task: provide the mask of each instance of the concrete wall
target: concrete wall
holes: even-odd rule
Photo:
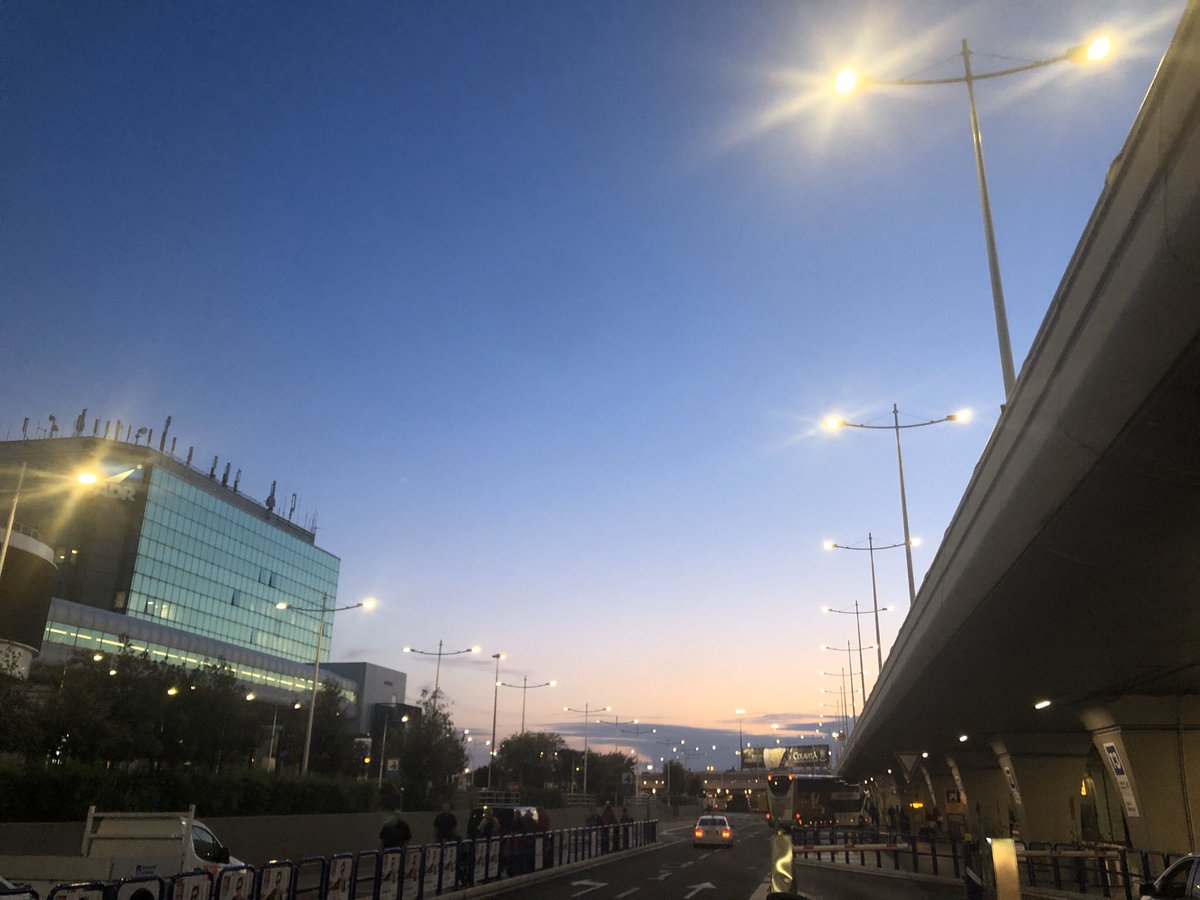
[[[298,859],[302,857],[379,848],[379,829],[392,815],[383,811],[372,813],[281,816],[209,817],[202,819],[229,848],[234,857],[256,866],[268,859]],[[83,822],[68,823],[0,823],[0,855],[50,855],[77,856],[81,850]],[[412,830],[415,843],[432,842],[434,812],[405,812],[404,817]],[[552,830],[580,826],[589,811],[583,808],[547,810]],[[459,808],[454,810],[459,822],[459,834],[464,838],[470,809]]]

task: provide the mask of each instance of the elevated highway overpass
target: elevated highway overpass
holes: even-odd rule
[[[883,804],[914,799],[943,806],[949,789],[965,794],[965,826],[976,833],[1008,835],[1011,820],[1027,840],[1128,840],[1136,847],[1178,851],[1194,848],[1200,824],[1200,3],[1189,4],[1054,297],[1010,398],[976,468],[871,696],[842,754],[841,775],[877,779]],[[907,780],[897,754],[914,764]]]

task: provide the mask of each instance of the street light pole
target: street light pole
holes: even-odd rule
[[[964,37],[961,48],[965,75],[954,78],[886,80],[861,78],[852,70],[846,69],[838,73],[835,79],[835,88],[840,94],[854,91],[860,82],[893,86],[925,86],[963,83],[967,88],[971,129],[989,269],[1005,396],[1006,401],[1011,397],[1015,379],[1009,330],[1003,293],[984,163],[981,134],[974,92],[974,82],[1021,73],[1067,61],[1078,62],[1094,62],[1106,57],[1111,51],[1111,41],[1106,37],[1099,37],[1087,45],[1075,46],[1058,56],[976,75],[971,68],[969,43]]]
[[[886,550],[908,545],[906,541],[885,545],[874,545],[873,540],[873,534],[869,532],[868,537],[867,547],[844,545],[829,541],[824,542],[824,549],[829,550],[843,550],[866,551],[869,555],[873,604],[872,609],[876,635],[876,644],[878,672],[882,671],[882,646],[879,615],[881,608],[878,603],[876,575],[874,556],[875,550]],[[824,612],[858,615],[858,605],[856,600],[854,612],[833,609],[829,607],[822,607]],[[894,608],[890,606],[882,607],[882,611],[887,611]],[[861,646],[861,632],[859,632],[859,642]]]
[[[350,609],[363,608],[369,611],[375,608],[377,600],[372,597],[354,604],[331,608],[327,606],[328,594],[324,593],[320,608],[297,607],[285,601],[276,602],[275,607],[280,610],[290,609],[299,612],[316,612],[320,613],[314,664],[313,684],[307,720],[305,742],[300,775],[306,775],[308,771],[316,702],[319,690],[320,662],[323,645],[326,615]]]
[[[469,653],[478,653],[482,649],[477,645],[457,651],[443,651],[443,641],[439,640],[437,651],[426,651],[407,646],[402,648],[403,653],[414,653],[427,656],[435,656],[437,660],[435,671],[435,684],[433,697],[437,699],[440,689],[440,669],[442,656],[454,656]]]
[[[546,687],[553,687],[557,685],[557,680],[551,680],[544,683],[532,685],[528,685],[527,680],[527,676],[522,676],[522,684],[519,685],[510,683],[500,682],[499,686],[518,689],[522,690],[521,734],[525,734],[526,710],[526,699],[528,690]]]
[[[491,655],[495,662],[495,674],[494,697],[492,732],[488,771],[488,789],[492,788],[494,764],[496,753],[496,735],[498,700],[498,690],[500,685],[499,674],[499,664],[504,655],[498,652]]]
[[[0,575],[2,575],[7,554],[10,545],[11,537],[15,522],[15,517],[26,471],[26,463],[22,462],[14,494],[12,499],[2,544],[0,548]]]
[[[325,603],[328,595],[324,595],[321,608],[314,664],[313,685],[307,719],[305,742],[301,770],[301,775],[306,775],[309,767],[311,740],[314,722],[315,710],[319,687],[320,660],[323,643],[323,639],[325,620]]]
[[[937,419],[900,425],[898,415],[898,406],[893,403],[893,425],[874,425],[862,423],[852,423],[838,417],[829,417],[823,423],[826,430],[836,430],[847,427],[869,430],[893,430],[895,435],[899,476],[899,484],[910,603],[911,607],[915,602],[915,580],[911,550],[913,541],[910,535],[900,435],[901,430],[928,426],[948,422],[966,423],[970,421],[971,415],[967,409]]]
[[[739,771],[744,771],[744,755],[743,740],[742,717],[746,714],[746,709],[735,709],[735,713],[738,717],[739,735],[738,747],[739,763]]]
[[[1005,396],[1006,400],[1011,397],[1015,380],[1015,375],[1010,336],[995,239],[992,215],[983,156],[982,140],[974,93],[974,79],[970,62],[971,53],[967,39],[963,38],[961,51],[964,67],[964,79],[968,94],[970,119],[986,246],[995,319]]]
[[[380,756],[380,763],[377,787],[382,788],[385,759],[385,749],[392,709],[390,708],[386,710],[379,754]],[[408,722],[409,718],[407,715],[402,715],[400,721],[402,724]]]
[[[590,703],[585,702],[585,707],[581,709],[564,706],[562,711],[569,712],[582,713],[584,716],[584,755],[583,778],[583,794],[587,794],[588,772],[589,730]],[[598,711],[611,711],[612,707],[610,705],[598,709]]]
[[[893,408],[894,427],[898,462],[900,501],[901,499],[902,518],[910,602],[910,606],[915,603],[915,589],[914,570],[911,551],[911,541],[907,508],[904,476],[897,406],[894,402]]]
[[[876,648],[872,645],[864,647],[860,644],[857,648],[853,648],[848,640],[846,649],[825,645],[821,645],[821,650],[829,650],[837,652],[845,652],[849,655],[847,660],[850,669],[851,687],[853,693],[853,670],[852,663],[853,655],[856,651],[860,658],[860,667],[862,662],[862,651]],[[862,686],[864,705],[866,700],[865,681],[862,677],[862,673],[860,668],[860,681]]]

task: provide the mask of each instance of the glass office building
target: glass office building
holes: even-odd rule
[[[158,466],[150,470],[145,506],[126,604],[127,615],[160,621],[171,626],[296,661],[311,662],[314,657],[319,614],[302,611],[329,606],[336,595],[339,559],[260,518]],[[328,641],[322,648],[322,659],[328,659]],[[280,601],[294,608],[278,610]]]
[[[315,533],[275,511],[274,497],[263,503],[241,493],[238,477],[218,476],[216,459],[207,473],[152,447],[96,437],[77,437],[0,442],[0,491],[13,492],[21,465],[26,466],[16,517],[20,527],[53,549],[58,569],[44,642],[78,646],[82,609],[72,612],[73,622],[55,621],[72,604],[109,613],[104,628],[107,639],[129,637],[135,619],[164,629],[152,642],[174,662],[230,656],[234,647],[255,655],[242,661],[251,682],[263,683],[274,658],[285,689],[295,688],[316,657],[320,607],[335,607],[340,561],[315,545]],[[328,660],[333,617],[327,615],[321,660]],[[207,648],[189,643],[193,638],[213,643]]]

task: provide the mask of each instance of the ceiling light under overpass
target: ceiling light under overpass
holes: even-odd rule
[[[1034,708],[1038,710],[1044,709],[1051,706],[1052,701],[1048,699],[1045,699],[1038,701],[1034,704]]]

